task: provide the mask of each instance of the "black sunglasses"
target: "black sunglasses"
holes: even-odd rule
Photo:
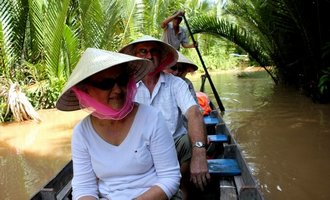
[[[170,70],[182,72],[183,70],[183,68],[181,67],[179,67],[176,65],[169,68],[172,69]]]
[[[176,71],[178,70],[178,68],[175,64],[175,66],[170,67],[171,70]]]
[[[147,55],[149,52],[151,55],[155,55],[160,53],[160,50],[157,48],[153,48],[149,50],[148,50],[144,48],[140,48],[142,49],[138,49],[137,52],[138,54],[146,56],[144,55]]]
[[[127,74],[122,74],[115,78],[106,78],[100,81],[92,81],[89,79],[85,82],[88,84],[92,86],[101,90],[111,90],[115,85],[116,84],[123,87],[127,86],[129,79],[129,75]]]

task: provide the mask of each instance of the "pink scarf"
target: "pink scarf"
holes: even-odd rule
[[[118,110],[110,107],[96,100],[88,94],[74,86],[74,87],[71,88],[74,93],[79,101],[81,107],[83,108],[87,108],[88,110],[92,111],[92,115],[100,119],[105,119],[120,120],[127,116],[133,109],[134,105],[133,99],[136,93],[137,87],[136,89],[136,84],[134,78],[130,78],[127,87],[125,102],[122,108]]]
[[[165,69],[167,66],[168,68],[168,66],[170,62],[173,58],[169,56],[167,56],[165,60],[160,63],[158,67],[153,71],[148,74],[150,76],[154,76],[154,75],[159,73]]]

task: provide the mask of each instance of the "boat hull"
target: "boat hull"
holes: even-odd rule
[[[233,174],[227,172],[229,171],[218,173],[211,173],[211,181],[203,192],[195,188],[191,192],[192,200],[202,200],[200,199],[215,200],[262,200],[264,199],[259,187],[246,161],[243,156],[238,144],[233,137],[229,129],[221,116],[217,110],[213,110],[209,116],[205,116],[204,120],[206,125],[208,135],[211,139],[221,135],[221,138],[226,137],[224,141],[211,142],[208,148],[208,156],[209,160],[221,159],[226,160],[234,160],[237,164],[240,171],[239,174]],[[71,181],[73,176],[72,165],[72,161],[70,161],[50,182],[31,198],[33,200],[46,200],[65,199],[63,200],[71,199]]]

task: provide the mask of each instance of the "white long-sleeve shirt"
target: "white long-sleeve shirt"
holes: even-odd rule
[[[110,144],[105,141],[97,134],[92,126],[90,115],[82,120],[74,129],[72,140],[72,154],[74,174],[72,183],[73,191],[73,199],[88,195],[96,197],[102,196],[112,200],[123,200],[135,198],[155,185],[159,186],[166,194],[169,198],[178,191],[180,179],[180,171],[173,139],[160,112],[150,106],[140,104],[131,128],[127,136],[119,146],[115,146]],[[99,181],[95,178],[98,177]]]

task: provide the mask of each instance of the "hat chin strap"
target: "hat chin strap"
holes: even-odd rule
[[[92,111],[92,115],[100,119],[120,120],[124,118],[133,110],[134,104],[133,99],[136,93],[137,87],[136,89],[136,84],[134,78],[130,78],[129,82],[127,86],[127,90],[126,95],[125,102],[122,108],[118,110],[114,109],[109,106],[102,103],[96,100],[88,94],[74,86],[74,87],[71,88],[79,101],[80,106],[83,108],[88,108],[86,109]]]

